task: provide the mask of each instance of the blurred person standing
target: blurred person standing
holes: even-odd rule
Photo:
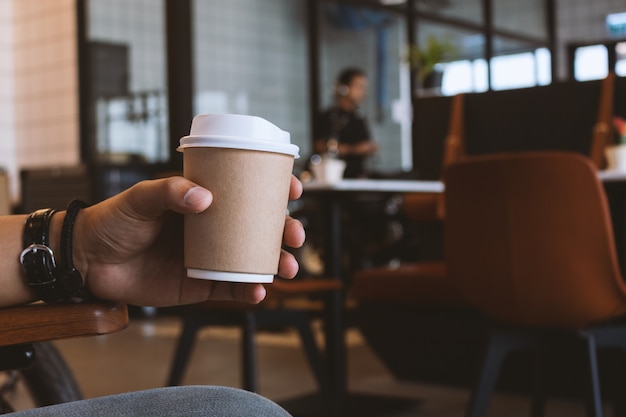
[[[335,85],[335,104],[318,115],[316,122],[317,137],[314,146],[316,152],[322,154],[330,154],[346,161],[346,166],[344,178],[362,178],[366,176],[365,162],[368,157],[378,152],[378,146],[372,139],[366,118],[359,107],[367,95],[367,78],[365,72],[357,68],[346,68],[340,72]]]

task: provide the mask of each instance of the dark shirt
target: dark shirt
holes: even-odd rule
[[[341,144],[353,145],[371,139],[368,125],[364,116],[358,109],[354,111],[348,112],[337,107],[333,107],[319,114],[316,124],[318,139],[324,140],[335,139]],[[346,161],[345,178],[351,178],[364,177],[366,155],[345,155],[341,157]]]

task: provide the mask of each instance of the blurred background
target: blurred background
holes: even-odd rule
[[[441,157],[452,97],[463,92],[474,97],[474,121],[490,126],[499,117],[501,99],[510,104],[510,112],[527,108],[533,91],[563,83],[588,104],[584,117],[575,111],[561,116],[524,115],[542,130],[547,119],[595,123],[600,83],[610,73],[626,77],[626,4],[621,0],[13,0],[0,0],[0,214],[28,212],[46,206],[61,209],[74,196],[96,203],[144,180],[182,171],[182,155],[176,151],[179,139],[187,134],[195,113],[238,113],[262,116],[290,133],[301,154],[294,172],[302,175],[313,152],[317,113],[333,104],[336,76],[343,68],[357,66],[366,72],[370,91],[361,108],[380,151],[366,162],[371,179],[441,179]],[[448,416],[463,415],[476,362],[466,360],[482,355],[482,319],[463,311],[419,309],[413,316],[384,306],[375,324],[400,336],[400,344],[383,335],[376,353],[358,328],[349,325],[346,337],[348,388],[410,398],[408,413],[378,413],[387,416]],[[100,338],[63,341],[56,344],[68,360],[87,397],[164,385],[181,329],[181,316],[148,308],[134,311],[129,331]],[[442,259],[442,222],[411,224],[402,214],[403,196],[396,194],[360,198],[340,220],[346,224],[344,240],[352,270],[416,260]],[[295,331],[271,326],[255,340],[259,348],[260,392],[274,400],[285,401],[317,389]],[[184,383],[240,386],[240,332],[234,327],[205,329],[199,337],[192,365]],[[308,244],[297,254],[305,277],[324,275],[324,222],[321,199],[305,198],[289,207],[307,226]],[[497,396],[489,415],[525,415],[527,399],[515,393]],[[555,127],[561,149],[589,145],[591,129]],[[561,416],[585,415],[579,398],[565,395],[549,405]],[[503,127],[484,140],[489,152],[519,146]],[[314,331],[321,346],[324,327],[317,302]],[[626,117],[626,94],[616,94],[616,114]],[[519,148],[544,146],[537,134]],[[508,376],[515,382],[525,361]],[[428,71],[413,58],[429,59]]]
[[[581,81],[602,78],[613,68],[619,76],[626,74],[623,4],[616,0],[585,1],[581,0],[410,0],[329,1],[325,0],[180,0],[48,0],[0,0],[0,166],[8,173],[11,206],[22,204],[20,174],[23,170],[83,165],[88,172],[90,200],[100,200],[155,172],[180,169],[180,156],[174,151],[179,138],[187,133],[192,115],[199,113],[247,113],[265,117],[292,134],[292,140],[301,147],[302,163],[311,155],[315,113],[330,104],[336,75],[345,66],[359,66],[368,74],[370,90],[363,108],[381,152],[369,162],[371,171],[383,175],[420,174],[415,149],[421,138],[413,123],[413,102],[422,96],[531,87],[573,78]],[[436,89],[425,87],[407,60],[410,49],[424,47],[434,40],[453,48],[436,67]]]

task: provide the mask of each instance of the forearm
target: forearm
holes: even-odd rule
[[[349,144],[339,144],[338,149],[338,155],[342,157],[345,156],[349,155],[353,155],[355,154],[354,150],[354,146]]]
[[[365,156],[370,155],[376,153],[377,149],[377,145],[373,141],[369,140],[364,140],[354,144],[339,144],[338,150],[339,156],[351,155],[356,156]]]
[[[22,304],[35,301],[35,296],[26,284],[19,260],[20,255],[23,249],[23,238],[24,226],[27,216],[25,215],[17,215],[13,216],[0,216],[0,229],[2,233],[0,240],[0,307],[4,307]],[[65,212],[61,212],[54,215],[51,221],[50,232],[50,247],[58,257],[60,238],[60,233]]]

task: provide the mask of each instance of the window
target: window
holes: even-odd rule
[[[620,42],[616,44],[616,63],[615,72],[617,76],[626,76],[626,42]]]
[[[608,52],[606,46],[602,45],[593,45],[578,48],[575,53],[574,62],[574,76],[577,81],[584,81],[602,79],[607,76],[609,71],[608,56]]]
[[[482,92],[487,91],[488,87],[487,82],[487,65],[485,59],[455,61],[442,66],[443,70],[442,87],[441,91],[443,95],[450,96],[461,93],[474,92]]]
[[[87,10],[88,31],[87,35],[91,70],[89,89],[91,93],[90,102],[95,115],[91,140],[95,141],[95,159],[100,162],[113,163],[143,162],[152,163],[167,161],[169,157],[167,125],[165,25],[163,1],[89,0]]]
[[[494,37],[494,56],[491,61],[491,85],[494,90],[498,90],[531,87],[538,85],[545,85],[551,82],[551,62],[549,50],[545,48],[536,48],[530,43],[510,39],[502,37]]]
[[[442,63],[436,66],[434,70],[442,73],[441,82],[441,93],[445,95],[453,95],[458,93],[487,91],[488,87],[487,66],[484,58],[485,38],[481,33],[448,25],[438,24],[425,21],[417,24],[417,33],[420,46],[425,45],[431,37],[451,44],[455,50],[451,55],[451,61]],[[426,95],[429,91],[418,91],[418,95]]]

